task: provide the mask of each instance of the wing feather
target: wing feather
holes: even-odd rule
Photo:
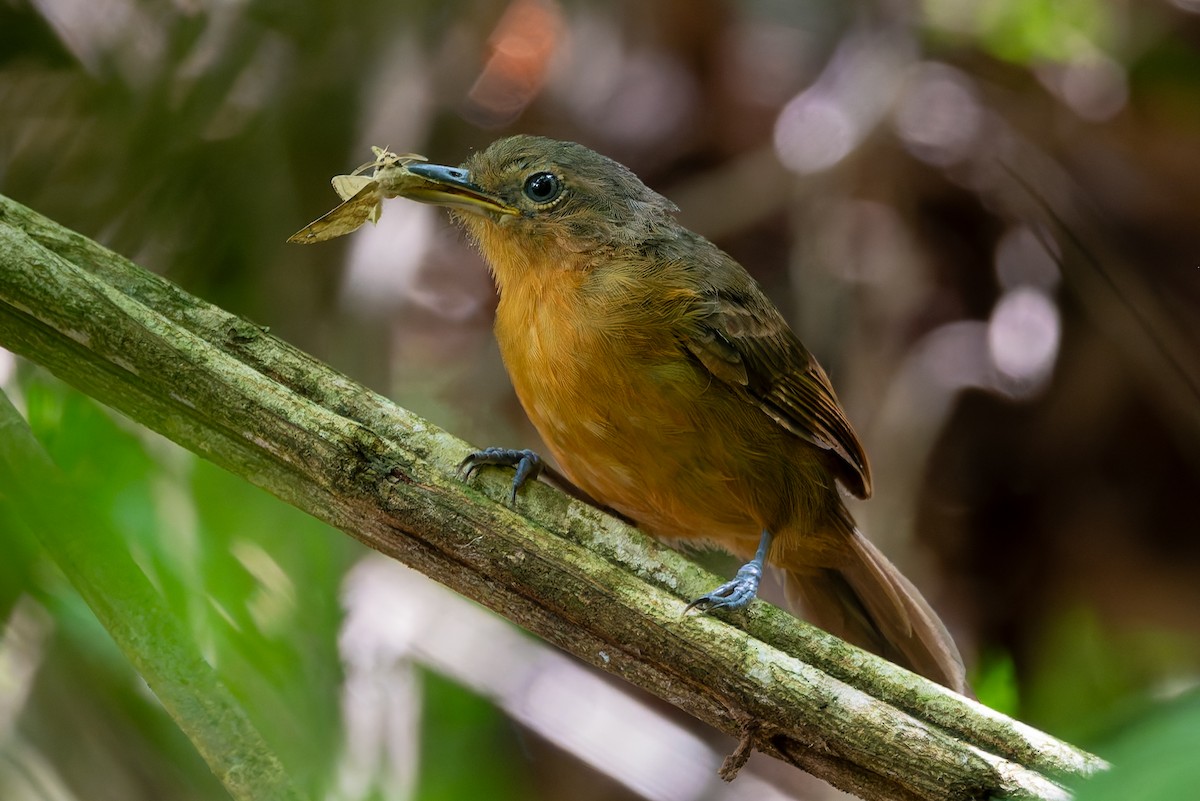
[[[702,293],[698,298],[703,308],[683,344],[715,378],[743,389],[756,404],[777,423],[800,438],[837,455],[843,468],[837,475],[856,496],[866,498],[872,493],[869,465],[862,446],[840,406],[835,393],[823,369],[787,325],[786,321],[744,271],[739,271],[746,281],[745,286]]]

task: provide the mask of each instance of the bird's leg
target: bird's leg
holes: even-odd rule
[[[512,467],[516,470],[512,483],[510,502],[515,505],[517,492],[528,480],[537,478],[544,466],[542,459],[535,452],[528,450],[505,449],[493,447],[470,453],[460,462],[457,472],[465,480],[469,480],[478,469],[484,466],[495,466]]]
[[[748,605],[756,596],[765,567],[766,559],[773,537],[769,530],[764,529],[754,558],[739,569],[732,580],[721,585],[711,592],[694,600],[685,608],[685,612],[695,607],[702,607],[707,610],[716,608],[731,609],[741,609]]]

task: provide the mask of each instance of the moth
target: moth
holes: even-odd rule
[[[427,184],[427,180],[408,171],[407,164],[428,160],[419,154],[396,154],[386,148],[371,146],[375,159],[361,165],[348,175],[336,175],[331,180],[332,186],[343,202],[287,239],[289,243],[307,244],[325,241],[352,233],[368,221],[375,223],[380,217],[383,199],[400,196],[410,189]]]

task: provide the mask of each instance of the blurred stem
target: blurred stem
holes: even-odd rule
[[[38,539],[235,800],[302,798],[240,705],[215,674],[130,555],[123,540],[103,523],[103,516],[81,503],[77,493],[45,452],[7,396],[0,391],[0,484],[14,503],[16,514]]]
[[[978,705],[759,602],[738,618],[745,631],[710,615],[683,615],[684,604],[719,581],[676,552],[548,486],[536,483],[521,494],[518,512],[504,504],[508,479],[488,471],[470,486],[454,478],[468,445],[244,321],[191,296],[100,246],[0,196],[0,344],[38,362],[80,389],[380,551],[429,575],[604,670],[625,678],[742,741],[738,758],[752,746],[868,799],[1067,798],[1066,792],[1046,777],[1082,777],[1104,768],[1102,760]]]

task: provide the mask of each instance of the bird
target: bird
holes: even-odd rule
[[[823,369],[749,273],[728,254],[675,220],[676,205],[644,184],[629,168],[580,144],[526,134],[499,139],[457,167],[423,162],[405,165],[418,178],[402,195],[447,208],[484,257],[499,293],[493,332],[519,401],[562,472],[587,495],[659,538],[716,545],[747,561],[732,579],[691,603],[706,610],[743,608],[755,598],[767,564],[782,570],[789,599],[817,626],[961,693],[970,693],[961,657],[945,626],[914,585],[859,531],[838,486],[859,498],[869,498],[873,485],[868,459]],[[535,451],[491,448],[468,455],[462,466],[467,476],[485,465],[513,466],[512,496],[544,467]]]

